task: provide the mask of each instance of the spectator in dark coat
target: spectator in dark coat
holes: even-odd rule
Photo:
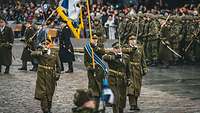
[[[6,66],[6,68],[4,74],[9,74],[10,64],[11,66],[12,60],[12,45],[14,41],[14,35],[12,29],[10,27],[6,26],[6,22],[5,18],[1,17],[0,18],[0,73],[1,71],[1,67],[2,65]]]
[[[75,61],[74,52],[73,46],[71,42],[70,37],[72,36],[71,31],[68,27],[67,25],[63,27],[61,33],[60,40],[59,38],[60,42],[60,46],[59,44],[60,48],[59,55],[61,62],[61,70],[64,71],[64,68],[63,63],[67,62],[68,64],[68,71],[65,72],[68,73],[72,73],[73,71],[73,61]]]

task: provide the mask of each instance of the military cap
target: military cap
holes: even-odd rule
[[[76,93],[74,95],[74,101],[73,99],[74,104],[78,107],[82,106],[85,102],[89,101],[92,97],[92,94],[90,90],[84,89],[80,89],[76,90]]]
[[[138,38],[137,37],[133,35],[130,35],[128,39],[130,40],[134,40]]]
[[[119,42],[114,42],[112,45],[113,48],[120,48],[120,46]]]
[[[98,39],[98,36],[95,34],[94,33],[92,39]]]

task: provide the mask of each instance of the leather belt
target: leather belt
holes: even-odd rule
[[[38,65],[38,67],[51,70],[52,69],[54,69],[54,67],[51,67],[42,65]]]
[[[130,62],[130,64],[135,65],[140,65],[140,63],[134,62]]]
[[[109,69],[109,72],[113,73],[117,75],[123,76],[123,73],[121,72],[116,71],[111,69]]]

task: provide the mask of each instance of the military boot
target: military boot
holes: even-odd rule
[[[9,74],[10,66],[6,66],[6,68],[4,74]]]
[[[27,62],[23,61],[22,62],[22,67],[17,69],[20,70],[25,70],[26,72],[27,68]]]
[[[64,73],[73,73],[73,63],[72,62],[68,62],[68,70]]]
[[[137,100],[138,102],[138,97],[135,97],[135,104],[130,106],[130,110],[135,110],[139,111],[141,109],[138,107]]]
[[[119,113],[124,113],[124,109],[123,108],[119,108]]]
[[[0,64],[0,74],[1,72],[2,66]]]

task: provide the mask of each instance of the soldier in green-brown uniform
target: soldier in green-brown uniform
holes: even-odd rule
[[[33,56],[38,59],[39,63],[38,67],[36,84],[35,95],[35,99],[37,99],[41,101],[41,108],[43,112],[44,113],[51,113],[52,99],[53,95],[55,90],[56,82],[59,78],[60,76],[60,61],[58,55],[58,50],[55,50],[58,48],[51,48],[43,47],[42,50],[34,51],[32,53]],[[47,43],[49,43],[48,40]]]
[[[96,109],[98,108],[99,100],[102,88],[102,81],[104,77],[104,72],[103,70],[99,65],[95,64],[94,68],[93,65],[93,61],[92,59],[87,52],[87,51],[84,47],[84,63],[87,70],[88,80],[88,89],[91,90],[93,99],[97,102],[96,104],[96,106],[97,104]],[[104,55],[105,51],[103,47],[98,45],[98,40],[99,38],[94,32],[93,37],[93,38],[91,42],[90,41],[91,49],[92,47],[94,53],[100,58]]]
[[[111,89],[114,95],[114,102],[112,108],[113,106],[113,113],[123,113],[126,105],[126,88],[127,84],[126,83],[128,72],[128,67],[127,69],[129,62],[129,57],[126,55],[122,54],[120,47],[119,42],[117,42],[112,45],[113,48],[113,52],[111,52],[103,56],[103,59],[108,63],[109,69],[109,74],[108,78],[110,86]]]
[[[98,34],[98,46],[102,47],[101,46],[103,47],[104,45],[105,40],[106,42],[106,32],[104,27],[101,23],[100,19],[96,17],[95,16],[94,23],[94,32],[97,36]]]
[[[129,55],[130,59],[130,65],[129,69],[130,71],[130,75],[128,81],[127,94],[129,98],[130,110],[140,110],[137,102],[140,95],[142,83],[142,76],[146,74],[147,68],[145,60],[144,50],[142,45],[138,43],[137,42],[137,38],[133,35],[132,34],[129,38],[128,45],[124,48],[122,50],[124,53]]]

